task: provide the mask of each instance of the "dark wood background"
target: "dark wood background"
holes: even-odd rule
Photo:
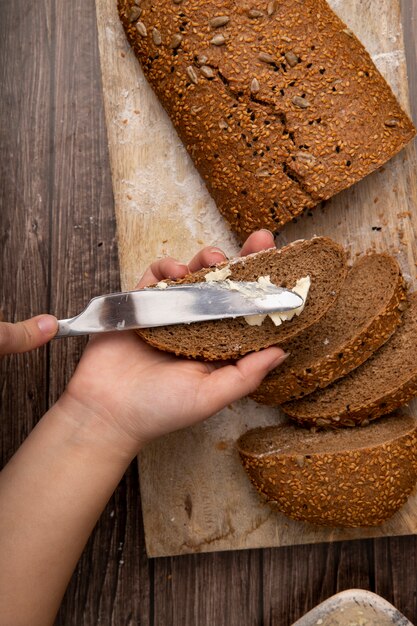
[[[102,99],[94,0],[0,0],[0,307],[6,320],[15,321],[44,311],[63,317],[77,313],[92,296],[119,289],[117,250],[111,182]],[[131,626],[136,624],[154,626],[286,626],[333,593],[347,588],[358,587],[375,591],[391,601],[412,621],[417,620],[417,537],[408,537],[179,557],[148,560],[145,553],[136,462],[130,468],[104,512],[84,552],[66,594],[55,624],[62,626]],[[5,464],[49,405],[61,394],[82,352],[84,340],[59,341],[28,355],[6,357],[0,365],[1,464]],[[402,0],[403,15],[414,121],[417,117],[417,0]]]

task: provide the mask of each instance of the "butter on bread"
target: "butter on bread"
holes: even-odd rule
[[[274,248],[221,264],[215,271],[234,281],[255,281],[261,276],[269,276],[272,283],[279,286],[292,288],[301,277],[311,277],[311,286],[304,310],[300,316],[295,316],[280,326],[276,326],[268,317],[261,326],[251,326],[242,318],[201,322],[185,325],[178,325],[137,330],[138,334],[146,341],[157,348],[192,358],[208,360],[221,360],[237,358],[249,352],[281,343],[317,322],[327,311],[335,301],[347,274],[346,254],[341,246],[328,238],[316,237],[310,240],[297,241],[279,250]],[[176,282],[176,284],[201,282],[205,280],[206,275],[212,273],[213,269],[203,269]]]

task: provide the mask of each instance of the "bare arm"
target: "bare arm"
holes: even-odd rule
[[[255,389],[267,372],[285,359],[283,351],[275,347],[245,356],[233,365],[216,368],[212,365],[184,360],[156,350],[141,341],[135,333],[127,332],[94,337],[90,342],[65,393],[42,419],[0,475],[0,601],[3,622],[9,626],[44,626],[52,623],[74,567],[99,516],[130,462],[146,442],[166,433],[197,423]],[[168,277],[179,277],[187,273],[188,267],[166,259],[150,266],[140,286]],[[205,249],[190,262],[191,271],[220,260],[218,251]],[[273,241],[268,233],[257,233],[242,250],[246,253],[265,247]]]

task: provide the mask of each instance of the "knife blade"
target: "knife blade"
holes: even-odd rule
[[[237,317],[291,311],[303,305],[303,298],[290,290],[272,285],[261,285],[257,282],[233,281],[228,280],[216,282],[202,282],[190,284],[169,285],[165,288],[146,288],[129,292],[110,294],[93,298],[82,312],[78,316],[58,321],[59,329],[56,337],[72,336],[152,327]]]

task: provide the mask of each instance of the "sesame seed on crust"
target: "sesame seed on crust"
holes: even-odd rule
[[[242,464],[255,488],[275,509],[296,520],[309,522],[313,524],[346,527],[362,527],[379,525],[391,516],[403,505],[414,488],[417,480],[417,423],[415,419],[404,415],[392,415],[361,429],[351,429],[312,434],[305,430],[289,425],[253,429],[242,436],[237,443]]]

